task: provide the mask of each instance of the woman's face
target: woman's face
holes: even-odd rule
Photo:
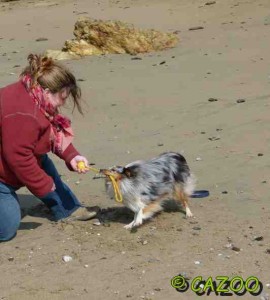
[[[47,89],[45,90],[44,95],[45,101],[47,101],[52,104],[55,109],[56,109],[64,105],[67,98],[69,97],[70,91],[68,88],[63,88],[62,90],[56,93],[52,93]]]

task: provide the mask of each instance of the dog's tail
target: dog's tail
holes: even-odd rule
[[[195,189],[196,182],[196,178],[193,174],[189,174],[189,175],[186,179],[183,187],[184,191],[184,192],[186,195],[191,196],[193,193]]]

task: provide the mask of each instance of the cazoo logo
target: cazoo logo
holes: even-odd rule
[[[232,296],[234,295],[239,296],[243,296],[247,293],[253,296],[257,296],[260,295],[263,289],[263,285],[261,281],[257,277],[251,276],[245,279],[239,276],[235,276],[231,278],[227,276],[216,276],[215,278],[209,277],[204,280],[202,276],[198,276],[190,280],[180,274],[171,278],[171,286],[178,292],[183,293],[190,289],[199,296],[214,294],[217,296]]]

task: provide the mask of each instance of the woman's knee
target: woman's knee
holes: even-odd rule
[[[18,229],[20,225],[21,217],[21,213],[19,204],[15,193],[0,193],[0,241],[6,241],[11,239],[15,236]]]
[[[16,236],[18,228],[19,228],[20,224],[20,220],[13,220],[10,222],[5,223],[7,224],[0,224],[0,241],[8,241],[12,239]]]

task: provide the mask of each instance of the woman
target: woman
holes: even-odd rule
[[[20,208],[16,192],[20,187],[25,186],[37,197],[43,201],[50,209],[56,220],[68,218],[80,220],[87,220],[95,216],[95,212],[91,212],[83,207],[67,185],[63,183],[53,163],[46,154],[51,151],[65,161],[68,168],[79,173],[86,173],[77,167],[78,162],[82,161],[88,166],[88,160],[78,152],[72,144],[73,134],[70,125],[70,120],[59,113],[59,109],[70,97],[74,106],[82,113],[80,102],[81,92],[72,73],[68,69],[49,58],[31,54],[27,57],[29,64],[23,71],[18,82],[0,89],[0,213],[0,241],[6,241],[11,239],[15,236],[19,226],[21,218]]]

